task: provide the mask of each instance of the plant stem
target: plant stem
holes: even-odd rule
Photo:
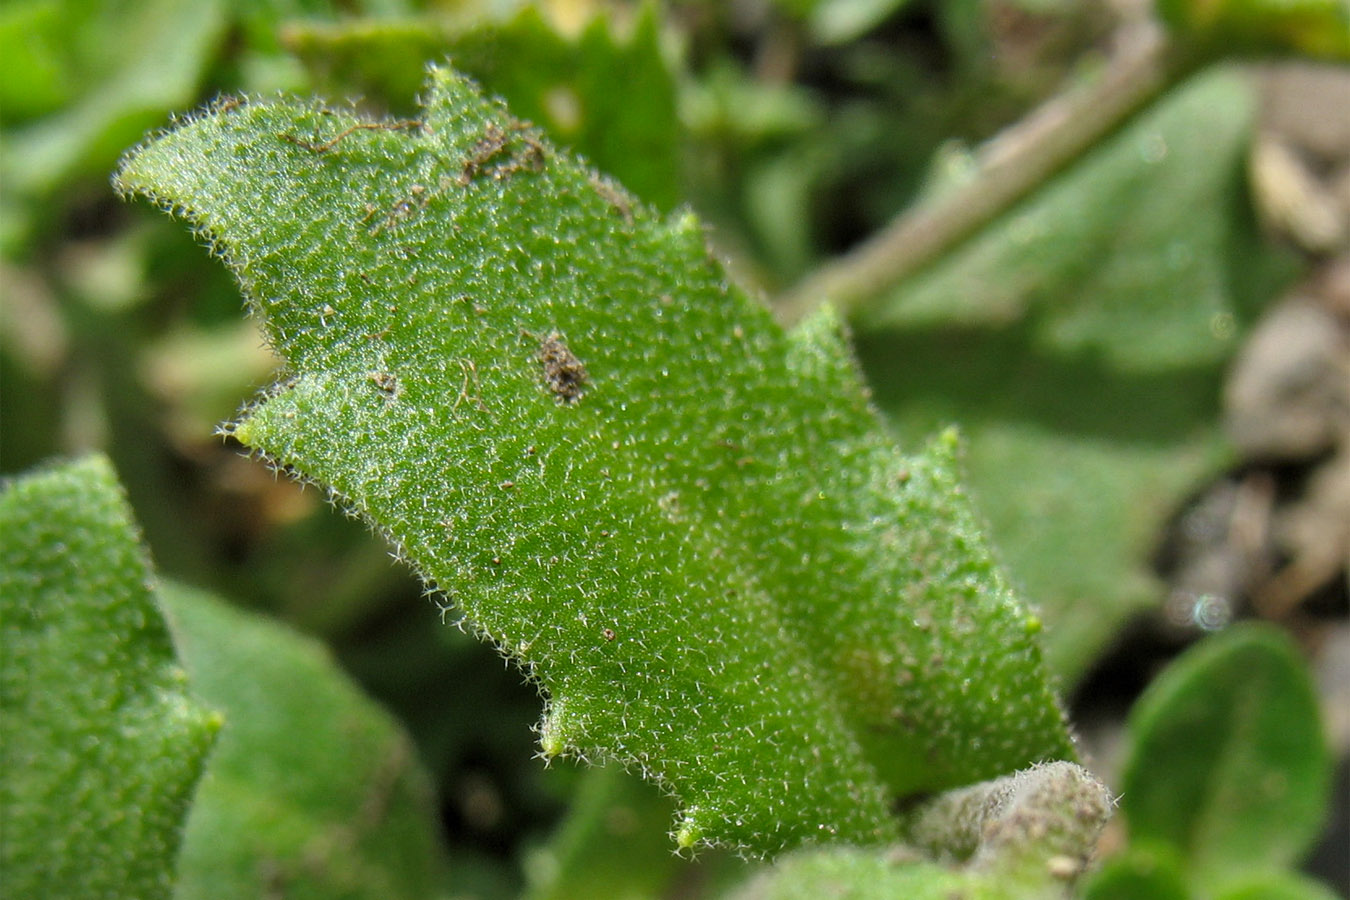
[[[1064,860],[1061,877],[1070,878],[1080,873],[1091,856],[1099,835],[1115,807],[1109,790],[1085,768],[1065,760],[1031,766],[1015,774],[941,793],[901,815],[907,843],[940,858],[968,861],[973,868],[1013,875],[1020,870],[1039,877],[1045,875],[1047,863],[1058,858]]]
[[[975,173],[965,184],[909,208],[878,233],[833,262],[827,263],[776,300],[775,309],[780,321],[793,325],[823,301],[832,302],[844,317],[946,253],[1063,168],[1191,70],[1191,62],[1169,41],[1156,21],[1146,20],[1123,25],[1115,34],[1116,50],[1099,78],[1050,99],[1031,114],[987,143],[978,154]]]

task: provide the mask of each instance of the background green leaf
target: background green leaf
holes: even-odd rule
[[[1216,70],[1190,80],[1058,178],[861,317],[860,356],[881,404],[904,434],[918,435],[957,420],[969,436],[970,486],[1004,560],[1050,624],[1046,652],[1051,669],[1071,681],[1078,677],[1132,613],[1162,600],[1150,563],[1161,527],[1188,492],[1227,462],[1227,449],[1215,424],[1224,365],[1262,303],[1293,271],[1292,261],[1261,241],[1247,206],[1244,169],[1254,102],[1246,78],[1231,70]]]
[[[174,109],[192,101],[200,78],[225,27],[226,15],[216,0],[155,0],[145,3],[76,2],[57,6],[61,14],[48,13],[41,3],[22,3],[6,10],[4,16],[30,18],[46,38],[29,44],[22,24],[13,22],[0,32],[28,49],[7,56],[5,83],[16,90],[38,78],[46,81],[53,96],[64,101],[62,105],[15,104],[29,114],[49,111],[53,113],[6,134],[3,173],[7,191],[40,198],[76,171],[109,170],[122,150]]]
[[[1245,872],[1280,869],[1298,861],[1320,829],[1326,807],[1330,768],[1313,685],[1290,637],[1267,625],[1238,625],[1197,645],[1154,681],[1132,711],[1130,721],[1131,748],[1123,772],[1122,803],[1131,841],[1162,842],[1179,849],[1191,884],[1211,891]]]
[[[524,895],[529,900],[566,900],[579,897],[605,897],[617,900],[640,900],[663,896],[666,885],[676,879],[689,863],[672,854],[666,832],[675,816],[675,805],[651,785],[616,767],[591,768],[579,773],[581,783],[573,794],[566,819],[545,846],[533,850],[525,861],[528,887]]]
[[[692,215],[666,220],[553,150],[450,72],[437,69],[420,122],[365,123],[345,113],[295,103],[246,104],[207,115],[139,150],[119,173],[120,186],[181,209],[217,243],[293,373],[235,427],[239,439],[324,484],[363,512],[548,693],[542,749],[632,765],[681,799],[680,844],[705,840],[765,852],[824,836],[871,842],[892,836],[891,799],[987,778],[1033,761],[1072,755],[1059,710],[1039,668],[1037,621],[1018,606],[989,557],[955,477],[956,437],[946,434],[918,456],[901,458],[872,414],[834,320],[817,316],[788,336],[725,279]],[[1003,648],[994,660],[975,648],[980,641]]]
[[[907,4],[909,0],[819,0],[809,12],[809,26],[814,36],[823,44],[840,43],[857,38],[886,19]]]
[[[987,882],[977,886],[976,879],[931,862],[922,862],[903,850],[889,855],[883,850],[839,846],[830,848],[804,850],[784,857],[772,868],[730,895],[731,900],[815,900],[824,896],[841,900],[890,900],[899,896],[916,900],[947,900],[953,896],[967,897],[971,900],[1007,900],[1016,895]]]
[[[868,330],[937,322],[968,327],[1025,323],[1034,347],[1067,357],[1088,356],[1123,373],[1171,372],[1221,361],[1230,355],[1242,327],[1289,270],[1270,248],[1262,248],[1245,201],[1245,160],[1255,104],[1249,81],[1236,70],[1219,68],[1200,74],[1165,97],[1116,136],[1093,149],[1084,159],[930,269],[905,282],[888,298],[860,313],[859,326]]]
[[[432,811],[430,783],[407,736],[391,717],[363,695],[337,667],[324,647],[263,619],[235,609],[202,592],[171,584],[160,590],[174,641],[197,693],[225,714],[225,724],[186,824],[175,898],[253,898],[279,893],[288,898],[378,898],[418,900],[448,895],[450,884],[441,836]]]
[[[1217,900],[1337,900],[1338,895],[1325,885],[1293,872],[1272,872],[1249,877],[1215,895]]]
[[[1123,852],[1110,857],[1090,877],[1084,888],[1085,900],[1139,900],[1144,897],[1153,900],[1190,900],[1191,895],[1187,887],[1178,850],[1170,845],[1135,841]]]
[[[14,479],[0,495],[0,613],[5,651],[0,670],[0,800],[4,817],[0,856],[5,896],[81,898],[121,897],[168,898],[172,890],[174,864],[193,791],[221,720],[192,696],[153,597],[152,572],[111,466],[99,456]]]

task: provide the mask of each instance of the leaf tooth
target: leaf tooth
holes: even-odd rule
[[[682,820],[673,836],[679,851],[691,850],[701,839],[703,834],[702,826],[697,821],[700,811],[698,807],[691,807],[684,812]]]
[[[570,705],[562,698],[554,697],[549,703],[539,727],[540,739],[540,754],[545,760],[550,760],[561,755],[571,749],[575,754],[582,741],[584,724],[580,717],[572,714]]]

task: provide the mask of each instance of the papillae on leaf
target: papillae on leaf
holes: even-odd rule
[[[276,464],[323,485],[373,523],[468,622],[524,668],[545,695],[541,750],[636,768],[679,799],[676,838],[766,853],[815,840],[884,841],[897,835],[891,805],[912,795],[985,779],[1040,760],[1072,757],[1072,746],[1039,659],[1037,619],[1017,601],[994,563],[956,476],[957,438],[944,433],[915,456],[902,456],[869,403],[836,318],[826,310],[788,333],[728,279],[692,213],[663,218],[541,137],[448,68],[433,68],[420,119],[380,122],[306,101],[225,101],[131,153],[115,179],[121,191],[143,194],[192,221],[230,267],[289,373],[230,426],[235,437]]]

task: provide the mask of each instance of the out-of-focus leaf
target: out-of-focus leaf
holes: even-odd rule
[[[1249,623],[1211,637],[1184,654],[1152,684],[1130,715],[1130,751],[1123,771],[1122,804],[1132,841],[1165,842],[1179,849],[1191,884],[1209,893],[1245,872],[1281,869],[1298,860],[1318,833],[1325,810],[1330,779],[1330,759],[1323,737],[1316,694],[1305,665],[1290,637],[1272,627]]]
[[[1215,900],[1340,900],[1340,895],[1327,886],[1294,872],[1270,872],[1243,878],[1214,895]]]
[[[534,851],[526,861],[527,900],[568,900],[572,898],[603,897],[615,900],[643,900],[665,896],[669,885],[691,863],[672,854],[666,833],[673,820],[676,806],[653,786],[619,768],[593,768],[581,774],[581,782],[572,797],[567,817],[546,845]]]
[[[255,324],[236,320],[228,325],[206,328],[183,325],[173,329],[144,347],[140,364],[142,379],[152,393],[168,405],[166,428],[183,443],[189,444],[211,434],[220,421],[238,407],[239,394],[266,382],[274,373],[277,361],[263,346]]]
[[[818,101],[800,87],[757,81],[725,61],[716,61],[698,80],[687,87],[681,96],[682,114],[689,128],[702,140],[732,143],[745,148],[799,138],[823,123],[824,113]]]
[[[1121,372],[1166,372],[1212,365],[1226,359],[1261,301],[1291,273],[1286,257],[1261,244],[1246,206],[1244,170],[1254,105],[1251,88],[1241,73],[1219,68],[1193,79],[1112,139],[932,267],[906,282],[874,309],[861,310],[858,327],[869,330],[932,324],[980,326],[1026,323],[1037,346],[1064,355],[1092,355]]]
[[[75,26],[70,20],[68,5],[54,0],[17,0],[0,8],[0,111],[9,125],[54,110],[67,100],[72,89],[72,76],[66,59],[70,30]]]
[[[80,82],[71,88],[71,101],[60,110],[6,134],[2,171],[6,191],[29,197],[43,197],[73,173],[110,170],[121,151],[152,127],[163,124],[169,112],[194,100],[199,79],[228,23],[219,0],[149,0],[142,2],[76,3],[74,21],[62,21],[81,35],[77,47],[81,55],[71,66]]]
[[[360,509],[548,692],[542,749],[628,764],[677,794],[682,806],[679,843],[724,843],[762,854],[824,837],[876,842],[893,835],[892,799],[984,779],[1033,762],[1074,753],[1040,664],[1037,620],[1019,606],[985,549],[955,475],[957,438],[948,432],[912,458],[899,455],[868,404],[835,321],[826,313],[785,334],[764,310],[727,282],[692,214],[668,220],[554,149],[449,70],[435,69],[421,120],[374,122],[300,102],[249,103],[205,114],[132,155],[118,183],[181,210],[215,240],[294,375],[250,410],[234,431],[243,442],[322,482]]]
[[[673,78],[663,58],[655,8],[646,5],[626,37],[607,17],[596,17],[578,38],[562,35],[531,5],[503,22],[481,17],[442,20],[362,21],[332,25],[293,24],[285,30],[287,44],[331,87],[366,88],[366,94],[384,99],[396,113],[412,112],[418,91],[425,82],[427,64],[450,57],[456,68],[479,80],[488,92],[502,96],[518,116],[541,126],[556,142],[568,146],[646,201],[668,211],[679,201],[679,131]]]
[[[473,23],[429,18],[397,18],[388,20],[364,19],[330,22],[307,19],[285,23],[280,32],[283,44],[314,76],[317,89],[323,92],[348,95],[389,114],[411,115],[416,113],[418,92],[424,84],[428,63],[441,61],[450,54],[454,35]]]
[[[1192,900],[1184,879],[1179,855],[1176,849],[1166,844],[1147,845],[1142,842],[1134,842],[1123,852],[1106,861],[1089,878],[1084,888],[1084,900]]]
[[[183,825],[204,760],[221,720],[191,696],[151,590],[152,575],[128,507],[109,463],[97,457],[32,474],[9,483],[0,496],[0,606],[4,651],[0,664],[0,800],[3,811],[3,838],[0,842],[0,880],[7,898],[168,898]]]
[[[197,693],[225,714],[225,724],[188,818],[180,860],[176,900],[227,900],[276,896],[298,899],[423,900],[447,894],[449,883],[428,783],[411,743],[396,723],[342,675],[321,645],[197,591],[167,584],[160,592],[175,643]]]
[[[1018,900],[1019,895],[1006,886],[1000,887],[996,879],[980,879],[932,862],[920,861],[911,851],[895,851],[839,846],[826,849],[805,850],[780,858],[771,869],[758,875],[743,887],[729,895],[727,900],[882,900],[949,900],[954,896],[968,900]]]
[[[1183,37],[1215,55],[1280,52],[1293,53],[1338,60],[1350,60],[1350,5],[1343,0],[1191,0],[1157,0],[1156,5],[1164,20]]]
[[[414,14],[415,8],[428,5],[417,0],[245,0],[232,5],[237,23],[244,33],[249,48],[269,55],[281,50],[284,43],[284,33],[288,23],[333,24],[340,22],[367,23],[377,26]],[[483,4],[478,2],[461,2],[438,5],[467,7],[470,15],[480,11]]]
[[[922,434],[941,422],[960,421],[970,438],[968,462],[974,493],[1005,560],[1049,621],[1047,654],[1053,668],[1071,680],[1086,666],[1130,613],[1161,598],[1148,566],[1158,530],[1189,489],[1223,462],[1223,444],[1213,421],[1222,367],[1261,300],[1272,294],[1290,267],[1283,257],[1262,244],[1247,210],[1242,173],[1252,102],[1245,82],[1232,71],[1216,71],[1188,84],[1027,201],[901,289],[881,308],[864,314],[862,356],[882,404],[907,434]]]
[[[689,144],[689,191],[695,207],[712,222],[719,247],[739,249],[734,255],[737,274],[763,287],[805,270],[820,252],[813,242],[813,192],[819,189],[823,171],[836,160],[840,136],[858,133],[844,124],[832,130],[825,120],[825,108],[818,98],[801,85],[766,83],[723,60],[717,60],[695,81],[691,80],[681,92],[681,115],[692,138]]]

